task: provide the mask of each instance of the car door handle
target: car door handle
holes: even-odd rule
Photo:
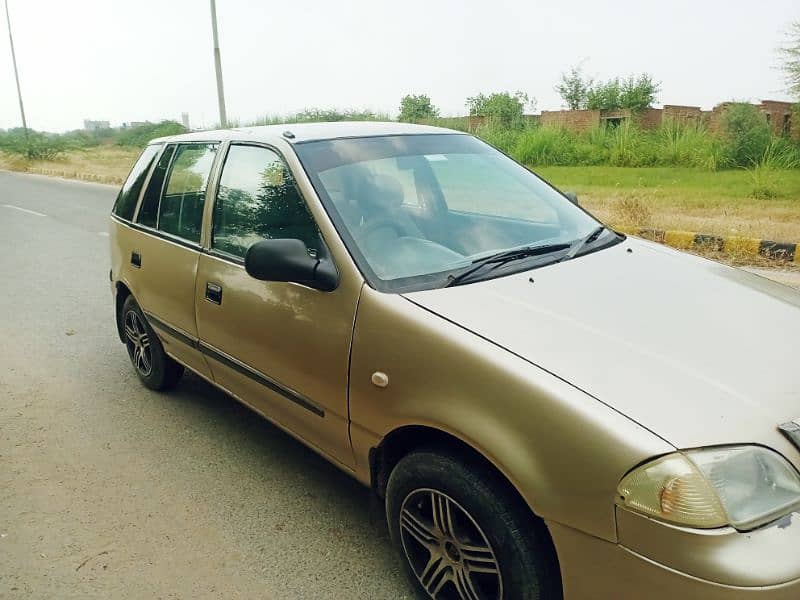
[[[221,286],[217,284],[210,282],[206,284],[205,297],[208,301],[221,306],[222,300],[222,295],[223,291]]]
[[[131,260],[130,258],[131,265],[135,267],[136,268],[141,268],[141,254],[137,251],[133,251],[131,254]]]

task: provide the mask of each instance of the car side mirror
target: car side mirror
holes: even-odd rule
[[[338,274],[330,259],[311,256],[305,243],[298,239],[270,239],[255,243],[246,252],[244,261],[245,271],[257,280],[283,282],[296,282],[323,291],[332,291],[338,286]]]
[[[562,194],[571,202],[577,206],[581,206],[580,205],[578,198],[577,193],[573,191],[567,191]]]

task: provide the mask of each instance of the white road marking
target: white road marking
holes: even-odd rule
[[[11,205],[5,204],[4,203],[3,207],[13,209],[41,217],[46,217],[47,215],[39,212]]]
[[[109,233],[104,231],[100,231],[102,232],[98,232],[98,235],[102,237],[109,237]]]

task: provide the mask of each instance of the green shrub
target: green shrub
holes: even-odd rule
[[[29,130],[27,136],[21,128],[16,128],[0,135],[0,150],[32,160],[52,160],[57,158],[68,148],[60,135],[46,134]]]
[[[586,108],[604,110],[629,109],[635,112],[643,110],[653,105],[656,101],[661,85],[653,79],[651,75],[645,73],[636,77],[632,76],[622,79],[618,77],[607,81],[591,85],[586,92]]]
[[[610,163],[611,148],[614,141],[614,128],[604,125],[600,125],[580,133],[569,133],[576,138],[575,151],[576,161],[571,164],[586,166],[602,165]]]
[[[424,119],[420,121],[420,123],[439,127],[447,128],[459,131],[467,132],[471,132],[469,117],[438,117],[431,119]]]
[[[678,166],[695,167],[710,170],[716,170],[722,161],[722,148],[720,142],[708,133],[707,129],[702,124],[692,123],[680,123],[667,118],[657,131],[657,164],[664,166]]]
[[[517,127],[507,127],[495,120],[488,120],[478,126],[473,133],[478,137],[507,154],[511,154],[524,130]]]
[[[517,129],[525,127],[524,109],[530,102],[528,95],[518,90],[514,95],[506,92],[493,93],[487,96],[482,93],[467,99],[466,105],[471,116],[478,116],[482,117],[493,126]]]
[[[800,168],[800,144],[783,137],[773,137],[767,146],[759,162],[761,166],[772,169],[793,169]]]
[[[426,95],[423,94],[419,95],[406,95],[401,100],[398,121],[416,123],[426,120],[436,118],[439,114],[439,110],[432,104],[430,98]]]
[[[546,127],[532,127],[522,133],[516,142],[512,154],[515,159],[525,164],[544,166],[567,165],[576,163],[576,136],[564,128]]]
[[[727,108],[722,118],[725,158],[728,166],[748,167],[758,164],[763,158],[772,138],[771,128],[765,117],[756,106],[746,103],[732,103]]]
[[[78,130],[65,133],[60,136],[64,143],[67,149],[71,150],[95,147],[105,142],[113,140],[114,132],[110,130],[99,132]]]
[[[569,110],[579,110],[587,108],[588,98],[588,94],[593,86],[593,79],[584,76],[581,65],[576,65],[571,68],[569,73],[562,73],[560,82],[554,88],[559,94]]]
[[[621,125],[609,128],[610,139],[609,150],[609,161],[612,166],[634,167],[651,166],[656,162],[653,146],[642,130],[634,123],[626,119]]]
[[[750,194],[754,199],[772,199],[780,196],[778,181],[780,170],[800,168],[800,145],[782,137],[773,137],[768,144],[763,154],[759,159],[746,169],[751,178],[752,186]]]

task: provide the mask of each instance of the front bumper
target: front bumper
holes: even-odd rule
[[[800,513],[795,513],[768,526],[752,532],[740,533],[730,529],[701,532],[670,526],[618,508],[619,543],[608,542],[559,524],[548,523],[558,554],[566,600],[642,600],[690,599],[705,600],[800,600]]]

